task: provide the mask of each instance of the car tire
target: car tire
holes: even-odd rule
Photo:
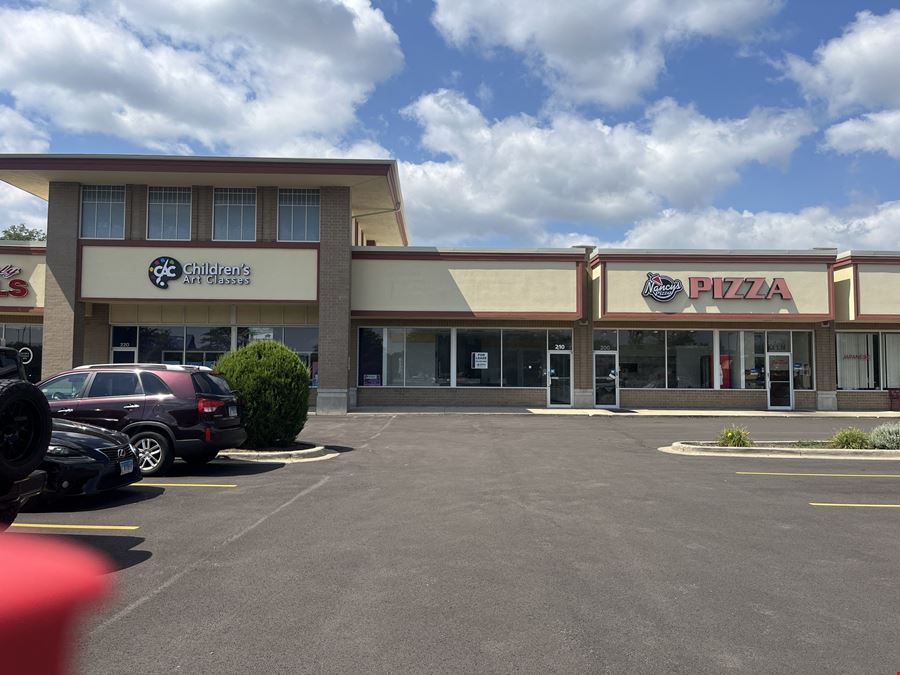
[[[49,405],[42,392],[31,383],[17,380],[2,380],[0,384],[0,484],[10,483],[24,478],[37,468],[43,459],[49,444],[52,428],[52,421]]]
[[[138,463],[143,476],[154,476],[163,474],[168,471],[174,461],[174,455],[169,440],[159,433],[148,431],[141,431],[131,436],[131,443],[138,455]]]
[[[183,455],[182,459],[188,464],[194,466],[199,466],[207,464],[214,459],[218,454],[219,450],[207,450],[209,451],[191,452],[193,453]]]

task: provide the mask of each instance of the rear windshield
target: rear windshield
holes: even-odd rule
[[[222,377],[207,373],[196,373],[192,375],[195,391],[202,394],[223,395],[230,395],[233,393],[227,382]]]

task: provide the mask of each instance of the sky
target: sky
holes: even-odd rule
[[[175,154],[298,157],[396,158],[412,245],[560,248],[578,244],[635,248],[811,248],[900,249],[900,8],[892,2],[821,0],[286,0],[275,2],[220,0],[132,2],[101,0],[0,1],[0,152]],[[20,222],[45,228],[46,203],[0,183],[0,228]]]

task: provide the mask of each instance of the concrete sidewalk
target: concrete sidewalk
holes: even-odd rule
[[[482,415],[532,415],[622,417],[636,416],[645,417],[717,417],[730,418],[737,417],[760,418],[881,418],[900,420],[900,411],[787,411],[741,410],[645,409],[589,409],[555,408],[499,407],[450,407],[430,406],[374,407],[353,408],[348,414],[353,416],[376,415],[430,415],[453,414]]]

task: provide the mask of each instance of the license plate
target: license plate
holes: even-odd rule
[[[238,410],[237,406],[229,406],[228,409],[228,416],[231,417],[237,417],[238,415]]]
[[[132,472],[134,465],[134,461],[130,459],[122,461],[120,465],[120,475],[124,475]]]

